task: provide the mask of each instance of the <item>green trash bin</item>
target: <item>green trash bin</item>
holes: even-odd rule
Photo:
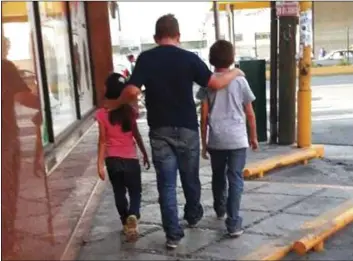
[[[245,73],[246,77],[251,89],[256,97],[256,99],[253,103],[254,110],[256,118],[258,141],[261,142],[267,141],[267,122],[266,99],[266,64],[265,60],[243,60],[245,61],[240,61],[239,66],[241,70]]]

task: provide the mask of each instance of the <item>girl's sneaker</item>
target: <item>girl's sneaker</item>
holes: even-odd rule
[[[122,233],[125,235],[127,235],[128,229],[127,225],[125,225],[124,224]]]
[[[131,215],[127,218],[126,223],[126,224],[124,227],[124,232],[126,236],[127,240],[127,241],[132,242],[137,240],[139,235],[138,232],[138,220],[136,216],[135,215]]]

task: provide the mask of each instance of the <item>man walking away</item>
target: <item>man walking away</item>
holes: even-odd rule
[[[198,122],[195,103],[193,97],[193,81],[202,86],[209,87],[213,89],[221,89],[228,85],[234,78],[244,74],[238,69],[231,70],[219,76],[213,75],[204,62],[195,54],[179,47],[180,41],[179,23],[172,13],[161,17],[156,22],[154,38],[158,46],[154,48],[141,53],[138,58],[133,72],[127,86],[117,101],[105,101],[105,106],[110,109],[119,107],[125,104],[135,101],[139,95],[141,86],[144,85],[146,89],[146,99],[147,119],[150,130],[149,134],[152,151],[152,157],[156,172],[160,206],[163,226],[167,240],[166,246],[173,249],[177,247],[180,240],[185,236],[178,220],[178,212],[176,192],[177,170],[179,170],[182,185],[186,202],[184,209],[184,218],[191,227],[195,226],[203,216],[203,209],[200,201],[201,187],[199,177],[199,162],[200,150],[198,126]]]

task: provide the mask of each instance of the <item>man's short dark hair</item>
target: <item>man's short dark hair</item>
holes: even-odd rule
[[[178,21],[173,14],[168,14],[162,16],[157,20],[155,28],[155,38],[159,39],[166,38],[173,38],[179,36],[180,34]]]
[[[233,64],[234,62],[234,50],[233,45],[229,41],[223,40],[218,40],[211,46],[209,56],[209,60],[210,64],[217,68],[227,68]]]

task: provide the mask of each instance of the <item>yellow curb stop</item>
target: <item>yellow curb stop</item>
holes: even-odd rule
[[[312,231],[307,235],[296,241],[293,246],[293,250],[300,255],[305,255],[308,251],[312,249],[316,251],[322,251],[324,248],[324,241],[329,237],[347,225],[353,222],[353,200],[349,200],[344,203],[336,208],[324,214],[310,223],[306,223],[302,228],[312,229]]]
[[[238,260],[251,260],[274,261],[283,259],[289,252],[293,250],[300,255],[305,255],[310,250],[320,251],[324,250],[324,240],[325,240],[339,230],[353,221],[353,200],[347,200],[347,201],[335,208],[310,221],[303,224],[300,229],[293,231],[288,235],[281,237],[261,246],[254,251]]]
[[[320,158],[324,156],[324,145],[314,145],[308,148],[300,148],[295,149],[291,152],[286,154],[277,156],[256,162],[248,164],[243,171],[244,178],[248,178],[254,176],[263,177],[264,173],[274,169],[302,162],[303,164],[307,164],[310,159],[316,158]]]

